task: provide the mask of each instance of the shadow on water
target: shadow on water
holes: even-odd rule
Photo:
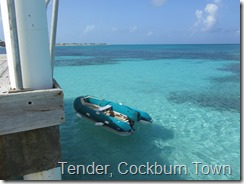
[[[167,175],[164,173],[156,175],[154,166],[153,169],[154,174],[151,173],[147,174],[129,174],[123,175],[117,171],[119,163],[124,162],[128,163],[128,165],[137,165],[135,166],[146,165],[148,161],[152,165],[156,163],[167,167],[165,172],[169,172],[169,166],[174,163],[168,159],[175,149],[166,143],[167,140],[174,139],[174,132],[171,130],[157,124],[156,122],[149,125],[138,125],[137,129],[133,135],[123,137],[110,132],[100,127],[97,127],[87,120],[83,119],[77,118],[73,109],[73,100],[67,99],[65,103],[66,123],[61,126],[61,135],[62,155],[63,161],[65,161],[75,165],[88,165],[93,162],[104,165],[107,164],[111,166],[109,171],[113,173],[112,179],[109,175],[70,175],[66,173],[63,177],[64,180],[183,180],[185,177],[178,174],[173,174]],[[126,167],[121,168],[125,171]]]

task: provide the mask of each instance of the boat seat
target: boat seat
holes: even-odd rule
[[[112,106],[111,105],[107,105],[103,107],[100,107],[96,110],[98,111],[102,111],[111,110]]]

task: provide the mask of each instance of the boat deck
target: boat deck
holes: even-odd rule
[[[129,122],[129,120],[127,116],[118,112],[114,111],[110,109],[101,111],[103,113],[108,116],[114,117],[115,118],[119,120],[126,121],[124,122]],[[82,99],[81,98],[81,103],[94,110],[97,110],[98,111],[101,107],[97,105],[89,103],[90,102],[86,102]]]

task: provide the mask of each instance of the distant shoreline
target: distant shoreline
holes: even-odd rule
[[[105,46],[109,44],[106,43],[57,43],[56,46]]]
[[[160,44],[136,44],[138,43],[131,44],[133,43],[127,44],[116,44],[100,43],[57,43],[56,46],[100,46],[117,45],[240,45],[240,43],[188,43],[184,44],[186,43],[170,44],[166,43]]]

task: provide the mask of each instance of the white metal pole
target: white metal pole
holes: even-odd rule
[[[51,29],[50,46],[50,52],[51,58],[52,72],[53,74],[54,62],[53,64],[54,60],[55,49],[56,41],[57,26],[58,16],[58,12],[59,0],[53,0],[53,4],[52,21]]]
[[[2,18],[4,33],[6,46],[7,56],[9,71],[11,87],[13,89],[22,89],[23,87],[21,69],[20,57],[19,52],[19,48],[17,31],[16,18],[15,9],[15,5],[14,0],[1,0],[0,2],[1,6]]]
[[[50,62],[50,56],[49,45],[47,20],[46,9],[46,5],[45,0],[37,0],[33,1],[27,0],[15,0],[15,4],[17,25],[19,42],[20,59],[21,61],[23,85],[24,88],[37,89],[48,89],[53,88],[52,70]]]
[[[9,0],[8,2],[7,0],[8,6],[9,18],[10,28],[12,28],[10,31],[11,43],[13,54],[13,61],[15,77],[16,85],[16,89],[23,89],[22,76],[20,59],[19,50],[18,40],[17,29],[16,19],[15,8],[14,0]]]

